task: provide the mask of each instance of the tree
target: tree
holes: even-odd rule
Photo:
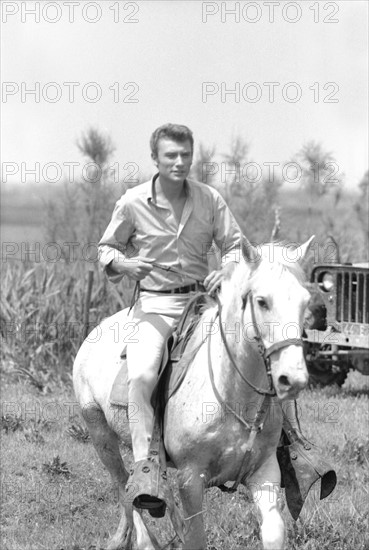
[[[62,185],[54,191],[52,198],[45,203],[45,232],[47,241],[60,244],[64,259],[68,261],[78,258],[84,247],[88,248],[91,244],[90,256],[94,254],[93,248],[100,239],[108,223],[117,195],[115,191],[109,162],[115,149],[109,136],[105,136],[94,128],[89,128],[77,142],[77,146],[87,161],[82,170],[82,176],[75,181],[64,181]],[[65,243],[76,243],[80,246],[69,246],[65,247]]]
[[[337,192],[342,184],[342,174],[338,176],[339,167],[332,153],[324,150],[322,144],[312,140],[304,144],[296,156],[295,160],[299,165],[301,172],[301,185],[308,193],[310,203],[310,207],[320,197],[335,188]],[[337,195],[336,199],[340,199],[340,195]]]
[[[325,150],[321,143],[311,140],[304,144],[295,156],[293,160],[297,163],[300,173],[300,186],[306,193],[307,212],[305,214],[307,221],[305,229],[309,235],[317,232],[317,228],[322,226],[325,235],[329,233],[335,234],[338,229],[336,225],[336,217],[339,211],[338,204],[342,197],[344,178],[344,174],[339,172],[339,166],[331,152]],[[327,201],[323,200],[325,196],[329,197],[329,209],[327,209]]]
[[[361,193],[361,197],[366,205],[368,205],[369,193],[369,170],[367,170],[358,185]]]
[[[246,164],[249,160],[249,155],[250,145],[239,136],[238,136],[232,140],[230,153],[229,153],[223,155],[225,161],[222,165],[221,172],[221,180],[224,191],[225,199],[228,203],[234,196],[245,196],[245,193],[251,194],[253,185],[251,181],[244,176]]]
[[[109,136],[105,136],[94,128],[89,128],[77,143],[78,148],[88,162],[86,166],[85,175],[80,184],[83,196],[83,201],[85,208],[85,221],[87,225],[83,234],[87,242],[97,242],[101,237],[106,225],[107,211],[111,212],[111,177],[109,161],[115,149]]]
[[[363,231],[363,233],[366,244],[365,248],[367,249],[368,244],[369,240],[369,170],[367,170],[358,184],[360,195],[354,206],[357,216],[358,220]]]
[[[262,172],[261,167],[251,160],[250,153],[250,145],[239,136],[232,141],[230,153],[224,154],[225,166],[221,171],[222,189],[224,197],[234,214],[241,228],[250,239],[256,242],[269,241],[277,210],[279,216],[279,191],[282,184],[281,180],[275,177],[271,180]]]
[[[194,161],[192,165],[192,172],[196,180],[211,185],[213,181],[217,166],[213,161],[215,154],[215,149],[214,145],[211,149],[204,148],[206,147],[200,142],[198,151]]]
[[[115,146],[113,145],[110,137],[102,135],[96,128],[90,127],[81,137],[79,141],[77,141],[77,146],[81,153],[99,166],[105,166],[110,159],[111,156],[115,150]]]

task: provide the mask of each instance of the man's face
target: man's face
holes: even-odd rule
[[[158,143],[157,157],[152,157],[159,171],[160,176],[165,180],[175,183],[182,183],[187,177],[191,167],[193,154],[190,141],[179,142],[168,138],[161,138]]]

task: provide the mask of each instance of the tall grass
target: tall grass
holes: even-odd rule
[[[7,370],[15,370],[31,377],[33,383],[45,389],[53,378],[63,380],[70,375],[74,356],[82,342],[85,334],[103,319],[125,306],[129,298],[130,288],[126,288],[124,294],[109,289],[110,284],[97,266],[80,262],[69,264],[64,262],[35,264],[12,261],[4,264],[1,277],[1,301],[0,326],[2,341],[0,356],[3,367]],[[94,279],[89,310],[89,327],[84,324],[84,312],[88,269],[93,269]]]

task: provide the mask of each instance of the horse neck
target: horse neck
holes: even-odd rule
[[[238,301],[234,300],[223,308],[221,319],[230,353],[243,376],[256,387],[268,390],[268,383],[264,364],[255,342],[250,338],[251,334],[245,333],[245,327],[251,327],[251,317],[248,316],[248,311],[243,313],[241,297]],[[262,401],[263,397],[247,384],[238,373],[234,366],[227,350],[222,341],[222,336],[219,329],[213,347],[213,356],[221,357],[214,366],[216,384],[225,401],[233,401],[241,404]]]

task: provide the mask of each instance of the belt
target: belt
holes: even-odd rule
[[[151,292],[163,294],[184,294],[195,291],[205,291],[205,287],[200,283],[193,283],[195,284],[187,285],[185,286],[172,289],[164,290],[160,290],[148,289],[140,288],[141,292]]]

